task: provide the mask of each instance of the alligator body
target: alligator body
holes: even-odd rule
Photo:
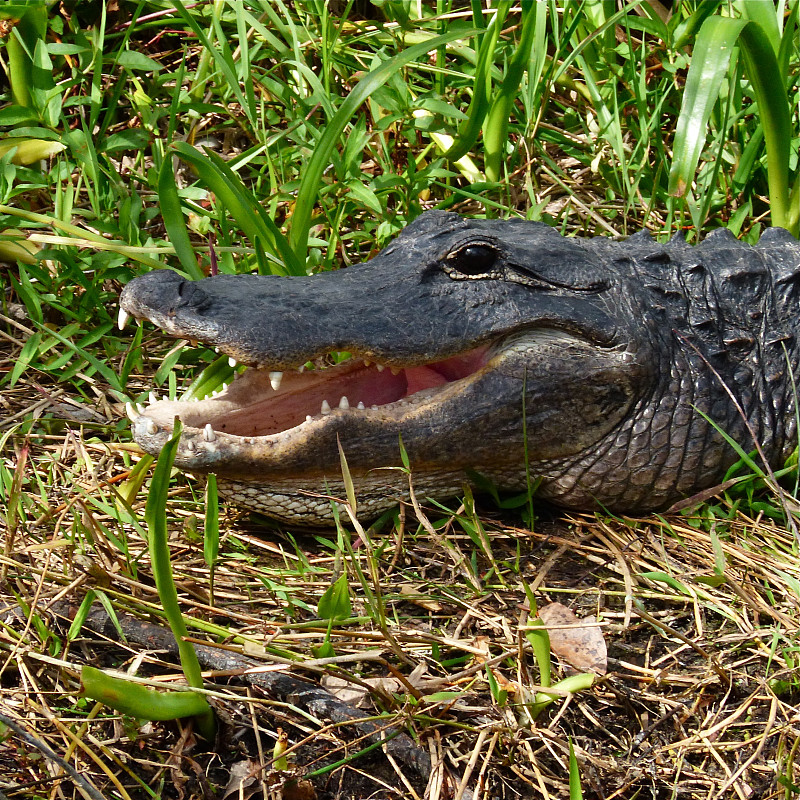
[[[796,393],[800,352],[800,244],[783,229],[768,229],[755,247],[740,243],[725,231],[715,232],[694,248],[678,238],[661,245],[642,232],[625,241],[565,239],[543,223],[473,220],[435,210],[422,215],[370,262],[310,277],[216,276],[192,283],[167,269],[132,280],[121,296],[121,317],[147,318],[173,336],[203,341],[249,367],[221,394],[195,402],[156,401],[142,411],[131,410],[135,439],[147,452],[159,453],[178,414],[185,427],[175,463],[187,471],[217,473],[221,488],[243,505],[286,520],[321,523],[331,517],[330,495],[344,497],[338,441],[345,452],[362,513],[373,516],[408,495],[408,476],[401,470],[400,437],[407,452],[416,493],[422,497],[451,497],[477,472],[503,489],[518,490],[541,478],[540,495],[562,507],[636,512],[658,509],[719,482],[737,456],[719,429],[751,451],[757,444],[774,467],[797,445]],[[320,368],[321,357],[342,350],[352,357],[337,366]]]

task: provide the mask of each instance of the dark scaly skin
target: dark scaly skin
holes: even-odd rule
[[[343,496],[337,436],[343,446],[365,516],[374,515],[408,494],[405,473],[379,468],[400,466],[400,435],[410,458],[415,489],[420,496],[444,497],[459,492],[473,470],[511,490],[524,489],[528,476],[542,479],[540,494],[559,505],[580,510],[604,506],[624,513],[658,509],[719,482],[737,455],[703,413],[748,451],[754,449],[753,433],[771,466],[778,466],[797,444],[797,421],[791,375],[798,377],[800,318],[800,244],[784,230],[770,229],[753,248],[721,230],[694,248],[678,238],[660,245],[641,233],[625,241],[565,239],[543,223],[471,220],[435,210],[422,215],[370,263],[310,277],[218,276],[191,283],[168,271],[154,272],[132,281],[122,294],[121,308],[136,317],[149,319],[172,335],[202,341],[253,367],[221,397],[192,405],[161,401],[134,421],[134,437],[147,452],[157,453],[170,435],[172,417],[179,413],[186,426],[176,462],[186,471],[215,472],[240,504],[299,522],[323,522],[330,517],[330,501],[309,496],[315,493]],[[480,371],[398,402],[375,402],[376,408],[337,410],[338,394],[376,396],[375,383],[392,380],[360,359],[401,370],[395,383],[414,382],[417,375],[451,370],[440,362],[474,351]],[[264,405],[264,416],[277,416],[273,435],[240,412],[235,422],[227,414],[269,387],[267,371],[284,372],[279,397],[295,396],[293,408]],[[333,371],[294,373],[305,362],[332,351],[349,351],[354,359]],[[327,399],[334,411],[320,415],[320,399]]]

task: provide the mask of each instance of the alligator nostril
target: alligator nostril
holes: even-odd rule
[[[179,300],[175,305],[178,306],[185,306],[190,305],[195,311],[199,312],[206,308],[210,302],[209,297],[205,291],[194,281],[183,281],[177,285],[177,293]]]

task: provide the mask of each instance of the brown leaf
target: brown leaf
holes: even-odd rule
[[[337,676],[328,675],[324,675],[321,680],[321,686],[340,701],[356,707],[363,707],[368,705],[369,691],[365,686],[362,686]]]
[[[331,694],[339,700],[355,707],[363,708],[370,705],[369,688],[386,695],[407,693],[407,686],[400,680],[391,676],[367,677],[362,679],[364,686],[334,675],[324,675],[321,680],[321,685]],[[431,681],[425,678],[427,671],[427,665],[421,661],[406,678],[407,684],[423,692]]]
[[[431,598],[425,591],[420,589],[421,584],[408,583],[404,583],[399,586],[399,591],[404,600],[414,604],[428,611],[436,613],[442,611],[442,604],[436,600]]]
[[[559,603],[552,603],[539,609],[539,617],[548,630],[552,652],[567,662],[578,671],[590,671],[604,676],[607,670],[607,650],[601,628],[587,620],[581,620],[567,607]]]
[[[359,708],[367,707],[369,703],[369,688],[333,675],[325,675],[321,680],[321,685],[329,692],[340,701]],[[403,691],[404,688],[399,680],[390,676],[367,678],[362,679],[368,686],[380,692],[391,694]]]

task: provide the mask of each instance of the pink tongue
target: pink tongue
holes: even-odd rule
[[[446,384],[448,380],[436,370],[426,366],[407,367],[404,371],[407,381],[407,388],[404,396],[408,396],[422,390]]]

